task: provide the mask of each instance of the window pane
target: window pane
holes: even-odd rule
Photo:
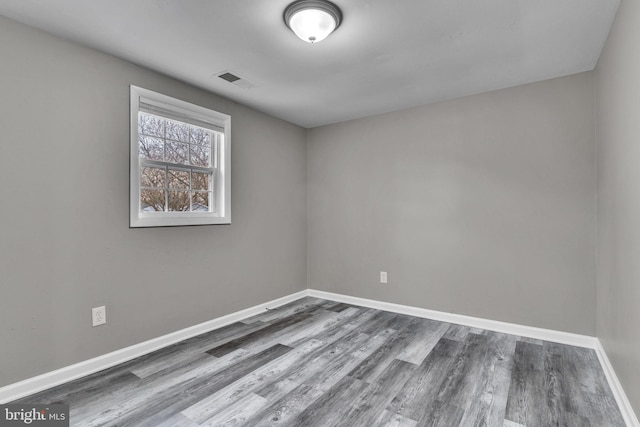
[[[151,137],[143,136],[139,136],[139,154],[140,158],[154,160],[162,161],[163,159],[164,144],[162,139]]]
[[[166,161],[175,163],[184,164],[188,164],[188,144],[176,142],[166,141],[166,151],[165,153]]]
[[[198,144],[211,145],[211,135],[210,131],[202,128],[196,127],[191,127],[191,142]]]
[[[192,192],[192,211],[209,211],[209,202],[211,194],[210,192]]]
[[[168,193],[168,211],[189,211],[190,208],[189,191],[173,191],[169,190]]]
[[[165,201],[165,192],[162,190],[152,190],[142,189],[140,193],[140,211],[164,211]]]
[[[197,190],[209,190],[209,180],[210,174],[204,173],[192,172],[192,189]]]
[[[178,189],[189,189],[189,171],[182,171],[169,169],[168,174],[168,187]]]
[[[166,138],[178,141],[188,142],[189,138],[189,125],[184,123],[167,120],[166,123]]]
[[[141,171],[140,181],[141,187],[154,187],[161,188],[165,187],[165,172],[164,168],[143,167]]]
[[[210,148],[206,146],[200,145],[196,145],[192,144],[190,147],[191,164],[198,166],[209,167],[210,165]]]
[[[138,132],[143,135],[164,137],[164,126],[165,120],[159,117],[148,114],[143,112],[138,112]]]

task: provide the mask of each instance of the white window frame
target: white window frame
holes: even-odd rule
[[[230,195],[230,166],[231,116],[139,87],[131,85],[130,90],[130,228],[224,224],[231,224]],[[138,139],[138,116],[141,102],[172,113],[177,117],[184,117],[187,123],[192,120],[223,129],[221,137],[214,146],[216,152],[211,154],[217,158],[217,166],[214,170],[213,183],[213,205],[216,211],[172,212],[143,212],[140,208],[140,177],[141,161],[139,156]],[[177,164],[176,169],[180,168]]]

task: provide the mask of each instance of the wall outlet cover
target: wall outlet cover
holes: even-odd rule
[[[106,309],[105,305],[100,307],[92,308],[92,325],[93,327],[105,324],[106,322]]]

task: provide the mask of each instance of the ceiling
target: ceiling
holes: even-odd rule
[[[155,70],[307,128],[372,115],[590,70],[595,68],[620,0],[334,0],[344,14],[343,24],[323,42],[312,45],[299,40],[283,23],[283,12],[289,0],[0,0],[0,14]],[[228,71],[256,83],[257,87],[249,89],[240,88],[215,76],[222,71]]]

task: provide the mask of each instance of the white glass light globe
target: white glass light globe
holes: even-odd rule
[[[303,9],[293,14],[289,20],[289,26],[299,38],[309,43],[313,43],[321,41],[326,38],[329,34],[335,30],[336,26],[336,22],[330,14],[322,10],[316,9]]]

